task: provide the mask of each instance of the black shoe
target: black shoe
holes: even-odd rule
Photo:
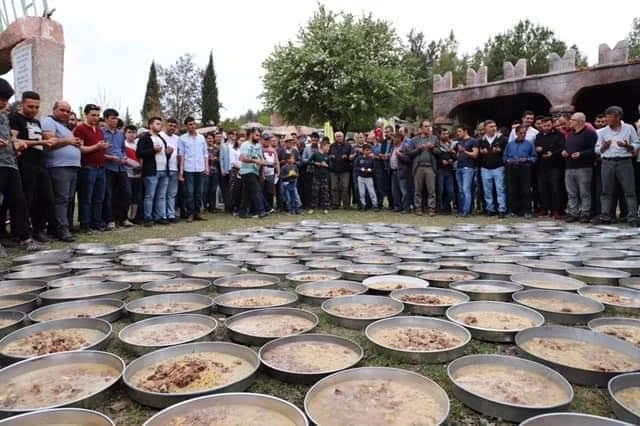
[[[58,237],[59,240],[65,242],[74,242],[75,240],[75,238],[71,235],[72,234],[68,232],[66,233],[60,234]]]
[[[630,220],[628,223],[629,226],[632,227],[640,227],[640,221],[636,220]]]
[[[79,231],[80,233],[85,234],[93,234],[93,230],[91,228],[87,227],[81,227]]]
[[[486,216],[489,217],[491,217],[496,216],[496,212],[491,211],[487,211],[489,212],[486,212]]]
[[[578,221],[578,218],[575,216],[568,215],[565,220],[566,223],[574,223]]]
[[[178,223],[178,220],[175,218],[172,218],[168,219],[168,221],[170,224],[174,224]]]
[[[197,214],[194,216],[194,220],[199,221],[207,221],[207,218],[203,217],[201,214]]]
[[[170,223],[168,219],[161,219],[154,222],[157,224],[162,225],[169,225]]]
[[[588,216],[584,216],[579,219],[580,223],[585,224],[591,223],[592,221]],[[597,220],[598,223],[600,223],[600,219],[599,218],[595,218],[592,220]]]
[[[43,231],[39,231],[41,232],[37,232],[32,235],[32,238],[38,242],[43,243],[47,243],[51,241]]]
[[[192,223],[194,219],[193,216],[188,216],[186,220],[187,222],[188,223]]]
[[[145,221],[144,223],[144,227],[152,227],[153,225],[153,221]]]
[[[506,214],[504,213],[499,213],[498,216],[499,219],[504,219],[506,218]]]

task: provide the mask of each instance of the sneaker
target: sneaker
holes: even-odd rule
[[[275,211],[273,208],[271,209],[266,213],[270,215],[274,213],[275,213]]]
[[[178,222],[176,218],[169,218],[168,220],[170,224],[176,224]]]
[[[28,239],[21,242],[20,241],[20,246],[22,249],[30,252],[44,250],[48,249],[48,247],[36,241],[31,238]]]
[[[194,219],[195,218],[191,215],[189,216],[188,216],[186,220],[188,224],[189,223],[192,223]]]
[[[168,219],[161,219],[154,222],[158,223],[156,224],[163,225],[169,225],[170,223]]]
[[[434,217],[436,214],[434,210],[432,209],[431,208],[428,212],[428,216],[430,217]]]
[[[106,225],[107,230],[112,230],[116,229],[116,223],[114,222],[108,222],[107,227]]]
[[[306,213],[311,214],[315,213],[314,212],[314,211],[315,210],[311,209]]]
[[[249,216],[253,219],[256,219],[260,217],[256,214],[256,215]]]
[[[127,220],[122,221],[120,224],[120,226],[125,227],[133,227],[135,226],[132,222],[127,219]]]
[[[326,215],[329,213],[328,210],[324,210],[323,213]]]
[[[381,211],[379,208],[375,208],[373,211],[377,213]]]
[[[46,232],[40,231],[42,232],[37,232],[33,234],[33,239],[41,243],[46,243],[51,241],[45,233]]]

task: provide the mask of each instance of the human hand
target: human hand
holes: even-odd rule
[[[184,182],[184,177],[183,173],[180,173],[178,177],[178,178],[180,182]]]
[[[571,153],[571,158],[575,160],[579,159],[580,157],[580,152],[576,152],[572,154]]]
[[[561,154],[561,155],[563,158],[567,158],[569,157],[569,153],[565,150],[563,150]]]
[[[543,152],[543,148],[541,146],[537,146],[539,147],[536,147],[536,151],[537,153],[541,153]]]
[[[156,153],[160,153],[161,152],[163,147],[160,145],[154,145],[154,150]]]
[[[167,154],[171,155],[174,151],[174,148],[172,146],[168,145],[165,150]]]

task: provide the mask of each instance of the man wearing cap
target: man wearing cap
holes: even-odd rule
[[[252,211],[254,211],[258,214],[253,216],[262,218],[267,215],[264,209],[263,200],[259,194],[260,188],[259,176],[261,167],[265,164],[262,146],[260,142],[260,138],[268,140],[272,137],[269,131],[261,134],[259,129],[254,128],[249,131],[249,139],[242,144],[240,148],[240,160],[241,164],[239,172],[243,184],[242,198],[239,217],[244,219],[249,218]]]
[[[598,137],[595,147],[595,151],[600,154],[602,159],[601,178],[602,182],[601,203],[601,216],[594,222],[611,223],[610,211],[616,180],[622,188],[628,210],[627,220],[630,226],[639,227],[632,159],[633,153],[640,148],[640,143],[636,131],[632,125],[622,122],[623,112],[622,108],[618,106],[610,106],[605,111],[607,126],[598,131]]]
[[[289,136],[284,139],[282,147],[277,150],[280,169],[287,165],[286,157],[291,154],[296,165],[300,165],[300,153],[298,150],[297,143],[294,138]],[[288,200],[285,192],[282,187],[282,182],[281,180],[277,186],[276,195],[279,210],[288,210]],[[268,139],[272,137],[271,132],[263,132],[262,137]]]
[[[180,137],[178,147],[179,169],[179,180],[185,182],[184,189],[184,195],[186,199],[186,208],[188,216],[187,221],[191,222],[194,220],[202,221],[207,219],[201,215],[202,201],[203,175],[209,175],[209,166],[207,148],[206,142],[203,136],[197,133],[197,126],[194,117],[186,117],[185,122],[188,131]]]

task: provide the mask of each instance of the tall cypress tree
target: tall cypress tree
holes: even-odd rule
[[[202,87],[202,121],[205,125],[211,121],[217,125],[220,121],[220,105],[218,97],[218,91],[215,72],[213,64],[213,59],[212,52],[210,52],[209,61],[204,73]]]
[[[156,66],[153,60],[150,69],[149,74],[143,106],[141,113],[143,121],[143,126],[146,126],[148,120],[152,117],[162,115],[162,109],[160,99],[160,93],[157,76]]]

